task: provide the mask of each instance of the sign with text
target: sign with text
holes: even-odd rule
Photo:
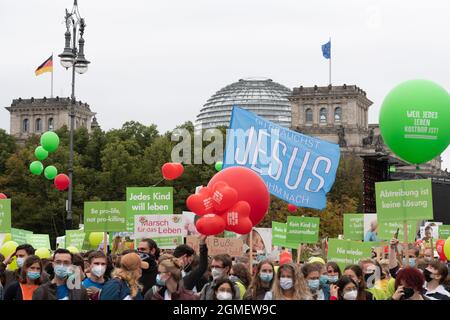
[[[183,243],[184,228],[182,215],[176,215],[172,214],[168,215],[164,214],[160,215],[151,214],[147,215],[135,215],[135,226],[134,231],[136,239],[151,238],[157,242],[159,247],[166,249],[173,248]]]
[[[65,243],[65,248],[70,247],[75,247],[80,250],[82,250],[84,241],[86,235],[84,231],[82,230],[66,230]]]
[[[112,232],[127,231],[127,224],[126,203],[122,201],[98,201],[94,202],[84,202],[84,230],[87,232]]]
[[[51,250],[49,235],[47,234],[27,234],[26,237],[26,243],[30,244],[31,245],[36,249],[42,248],[46,248]]]
[[[11,235],[12,241],[14,241],[18,243],[19,245],[28,243],[26,241],[26,235],[29,234],[33,234],[33,232],[31,231],[21,229],[11,228]]]
[[[213,256],[219,254],[228,254],[232,257],[238,257],[243,255],[243,240],[234,238],[229,238],[207,237],[206,242],[208,249],[208,255]],[[195,250],[198,255],[199,253],[199,238],[196,236],[187,236],[186,239],[186,244],[190,246]]]
[[[394,236],[397,230],[399,230],[398,240],[403,243],[404,235],[404,221],[388,221],[390,222],[385,221],[378,224],[378,236],[381,240],[385,240],[387,241],[391,240]],[[408,235],[408,243],[414,243],[417,232],[417,221],[407,221]]]
[[[321,210],[326,207],[326,195],[330,190],[334,182],[340,158],[340,149],[338,145],[333,143],[296,132],[278,125],[237,106],[234,106],[232,112],[226,144],[223,168],[238,166],[245,166],[258,173],[267,185],[270,193],[290,203],[300,207],[307,207]]]
[[[440,225],[438,231],[439,235],[439,239],[448,239],[450,236],[450,225]]]
[[[274,246],[282,246],[282,247],[286,246],[286,223],[272,221],[272,242]]]
[[[0,233],[9,233],[11,230],[11,199],[4,199],[0,200]]]
[[[173,214],[173,187],[127,187],[127,195],[126,206],[128,215],[145,214]]]
[[[364,214],[355,214],[348,213],[344,214],[344,226],[343,224],[344,239],[349,240],[363,240],[364,238]]]
[[[362,242],[350,240],[328,239],[328,250],[327,261],[332,261],[338,264],[341,270],[344,270],[346,266],[353,264],[358,264],[360,260],[365,259],[371,258],[373,244],[369,242]]]
[[[407,180],[383,182],[375,182],[377,217],[379,222],[384,221],[427,220],[433,220],[432,187],[431,179],[422,179],[418,180]]]
[[[288,216],[287,220],[286,229],[286,242],[291,245],[308,244],[318,243],[319,231],[320,218],[314,217],[306,217]]]

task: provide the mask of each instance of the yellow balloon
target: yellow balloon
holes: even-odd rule
[[[102,243],[104,237],[104,233],[102,232],[91,232],[89,236],[89,241],[92,246],[97,247]]]
[[[79,251],[76,247],[70,246],[65,249],[69,250],[72,254],[78,254],[79,252]]]
[[[3,244],[12,240],[12,236],[11,233],[6,233],[4,238],[3,240]]]
[[[18,245],[16,242],[12,241],[7,241],[2,245],[0,249],[0,253],[6,258],[7,258],[13,253],[14,253]]]
[[[450,261],[450,237],[445,241],[444,246],[444,253],[448,261],[449,259]]]
[[[35,255],[42,259],[49,259],[51,257],[51,253],[49,249],[47,248],[39,248],[35,251]]]
[[[18,269],[16,258],[17,257],[14,257],[11,263],[7,266],[7,270],[12,271],[14,271]]]

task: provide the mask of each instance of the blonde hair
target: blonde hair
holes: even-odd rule
[[[111,274],[112,278],[117,278],[122,279],[122,280],[127,282],[130,288],[131,294],[130,294],[134,299],[138,293],[139,289],[143,289],[142,288],[138,281],[141,276],[141,274],[137,271],[141,269],[130,271],[129,271],[122,268],[117,268]]]
[[[284,270],[290,270],[293,275],[293,285],[294,291],[292,299],[296,300],[308,300],[312,299],[312,295],[308,288],[307,283],[303,275],[295,264],[291,263],[287,263],[280,266],[277,272],[274,283],[272,288],[273,300],[285,300],[286,296],[283,294],[283,290],[280,285],[281,272]]]
[[[159,259],[159,266],[162,266],[166,271],[167,272],[171,273],[173,279],[177,282],[181,281],[182,277],[182,273],[181,272],[183,268],[183,264],[181,260],[181,259],[176,258],[172,255],[168,254],[163,254]]]

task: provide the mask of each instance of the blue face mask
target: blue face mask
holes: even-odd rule
[[[321,275],[319,281],[321,285],[323,285],[327,284],[329,280],[329,276],[327,275]]]
[[[416,259],[414,258],[409,258],[409,266],[411,267],[415,267],[416,265]]]
[[[36,280],[36,279],[40,278],[41,275],[40,272],[30,271],[27,272],[27,277],[31,280]]]
[[[315,290],[319,289],[320,285],[320,280],[318,279],[314,280],[308,280],[308,285],[311,290]]]
[[[61,264],[59,264],[54,266],[54,271],[55,275],[59,278],[62,279],[68,276],[68,267],[65,266]]]
[[[266,282],[270,282],[273,278],[273,273],[269,273],[265,272],[264,273],[260,273],[260,277],[261,281]]]
[[[328,276],[328,279],[329,283],[335,283],[339,280],[338,275],[333,275],[335,276]]]
[[[156,278],[156,281],[157,285],[161,286],[165,286],[166,280],[161,279],[160,274],[158,274]]]

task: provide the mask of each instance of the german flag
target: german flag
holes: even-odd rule
[[[35,75],[38,76],[46,72],[53,72],[53,55],[52,55],[35,70]]]

